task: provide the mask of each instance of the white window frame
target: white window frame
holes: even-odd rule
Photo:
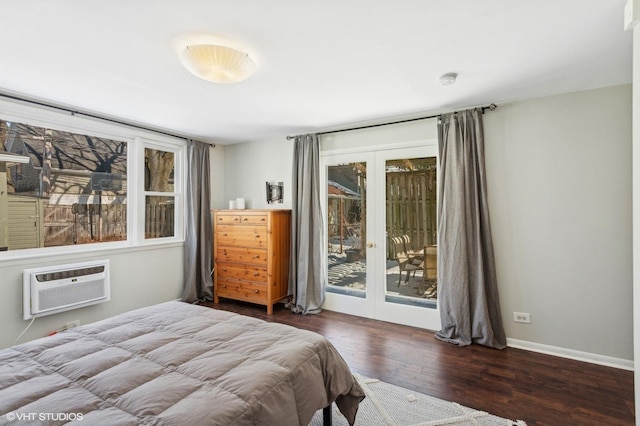
[[[143,245],[152,244],[164,241],[170,242],[177,241],[184,241],[184,214],[185,210],[184,199],[184,194],[186,177],[185,172],[186,144],[178,145],[147,138],[139,138],[135,146],[139,149],[138,157],[142,159],[140,160],[136,188],[140,189],[141,195],[136,197],[139,215],[133,223],[139,228],[135,232],[139,239],[139,243]],[[145,238],[144,232],[145,214],[145,204],[147,196],[152,196],[173,197],[175,201],[175,221],[174,225],[175,231],[173,237],[165,237]],[[148,191],[144,189],[144,169],[145,149],[151,149],[174,153],[174,191],[170,192]]]
[[[105,242],[63,246],[34,248],[0,252],[0,264],[6,261],[41,257],[114,250],[121,250],[125,248],[145,247],[157,245],[184,245],[184,220],[185,212],[184,199],[186,176],[186,140],[107,121],[68,113],[55,109],[33,105],[23,102],[0,98],[0,119],[76,133],[127,142],[127,239],[123,241]],[[166,195],[175,197],[175,235],[171,237],[144,239],[144,204],[146,195]],[[174,193],[148,193],[144,191],[144,180],[145,148],[160,149],[166,151],[174,152]]]

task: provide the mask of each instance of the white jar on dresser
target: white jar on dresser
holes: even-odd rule
[[[273,314],[273,304],[288,297],[288,282],[290,243],[291,210],[214,210],[214,245],[213,249],[214,261],[214,303],[219,303],[220,298],[240,300],[267,306],[267,314]]]

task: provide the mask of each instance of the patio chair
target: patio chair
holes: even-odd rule
[[[422,253],[412,251],[408,252],[406,241],[409,241],[409,237],[405,235],[400,237],[392,237],[391,239],[395,249],[395,259],[398,263],[400,271],[398,282],[398,287],[400,286],[403,272],[407,271],[407,276],[404,283],[407,283],[412,272],[414,277],[417,270],[421,270],[424,271],[423,264],[424,266],[424,256]]]
[[[425,262],[426,268],[424,274],[425,280],[437,281],[437,245],[430,245],[425,247]]]

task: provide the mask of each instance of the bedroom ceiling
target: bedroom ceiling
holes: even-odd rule
[[[0,92],[23,96],[218,143],[234,143],[346,127],[358,123],[435,113],[627,83],[632,79],[632,33],[623,31],[624,0],[405,0],[397,1],[215,0],[135,0],[88,1],[84,0],[0,0],[3,18],[0,27]],[[181,65],[178,54],[187,43],[222,42],[250,53],[258,68],[252,78],[237,84],[218,85],[196,78]],[[442,87],[438,78],[449,71],[459,74],[456,84]]]

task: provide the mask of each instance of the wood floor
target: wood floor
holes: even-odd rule
[[[463,348],[436,340],[431,331],[383,322],[327,311],[314,315],[293,314],[281,304],[274,306],[274,315],[266,316],[266,307],[225,300],[218,305],[206,304],[209,306],[317,332],[327,337],[338,350],[354,372],[423,393],[507,418],[524,420],[528,425],[634,425],[633,372],[511,348],[500,351],[475,345]]]

